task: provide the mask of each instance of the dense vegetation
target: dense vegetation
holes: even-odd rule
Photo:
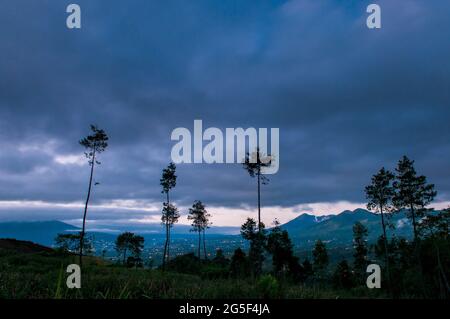
[[[381,292],[372,290],[357,288],[350,290],[343,290],[307,285],[294,284],[286,280],[276,278],[270,275],[265,275],[259,278],[236,278],[228,276],[218,260],[207,262],[200,262],[196,256],[188,255],[174,259],[169,263],[166,271],[137,268],[130,268],[120,265],[108,263],[96,257],[85,257],[83,268],[81,289],[67,289],[65,282],[66,278],[65,267],[69,264],[77,262],[77,257],[73,255],[66,255],[56,252],[23,253],[15,251],[0,250],[0,298],[95,298],[99,299],[114,298],[262,298],[329,298],[384,297]]]

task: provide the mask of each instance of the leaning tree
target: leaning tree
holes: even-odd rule
[[[109,138],[108,137],[104,130],[100,129],[95,125],[91,125],[91,134],[85,137],[79,141],[79,144],[85,148],[85,155],[88,161],[90,168],[90,174],[88,190],[86,199],[85,204],[83,219],[82,230],[80,234],[79,257],[80,268],[82,266],[83,246],[84,248],[85,229],[86,219],[88,207],[91,195],[95,164],[99,165],[101,164],[98,160],[98,155],[106,150],[108,143]]]

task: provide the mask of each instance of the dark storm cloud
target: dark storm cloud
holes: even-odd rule
[[[450,200],[449,158],[450,46],[450,4],[446,1],[381,1],[383,29],[374,31],[365,27],[367,1],[317,1],[313,0],[271,1],[201,1],[78,1],[82,9],[82,30],[70,31],[65,28],[65,1],[6,1],[0,13],[0,179],[0,200],[82,201],[85,191],[88,171],[86,165],[58,163],[57,157],[83,154],[76,141],[85,134],[90,123],[99,123],[111,136],[110,148],[102,157],[102,165],[95,178],[102,183],[95,191],[94,202],[121,199],[161,201],[159,182],[161,169],[170,161],[170,131],[181,126],[192,128],[194,119],[202,119],[205,127],[280,127],[280,171],[264,189],[263,200],[265,205],[291,206],[304,203],[341,201],[364,202],[363,189],[373,173],[383,165],[392,168],[404,153],[416,160],[418,169],[436,184],[441,200]],[[231,207],[254,204],[254,183],[238,165],[179,165],[179,182],[173,195],[185,206],[199,198],[211,205]]]

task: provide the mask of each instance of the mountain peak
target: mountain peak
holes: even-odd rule
[[[282,229],[283,228],[287,230],[292,229],[300,230],[322,222],[326,220],[330,217],[329,215],[325,216],[318,216],[306,213],[302,213],[302,214],[298,216],[290,221],[282,225]]]
[[[301,214],[294,219],[303,219],[308,218],[315,217],[314,215],[306,213],[303,213]]]
[[[362,208],[358,208],[354,210],[353,213],[371,213],[367,210]]]
[[[337,216],[342,215],[349,215],[360,214],[364,214],[371,213],[367,210],[362,208],[358,208],[352,211],[350,210],[346,210],[338,214]]]

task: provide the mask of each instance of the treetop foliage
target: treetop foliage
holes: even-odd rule
[[[96,125],[91,125],[90,128],[92,132],[91,134],[85,137],[79,141],[79,144],[86,148],[85,156],[89,159],[90,166],[93,164],[93,159],[95,154],[101,153],[106,150],[108,146],[108,142],[109,138],[106,133],[103,129],[99,129]],[[100,161],[95,163],[100,164]]]
[[[176,186],[177,177],[176,174],[176,166],[172,161],[168,166],[167,168],[163,169],[162,177],[160,180],[160,184],[162,187],[162,193],[167,193],[173,188]]]

